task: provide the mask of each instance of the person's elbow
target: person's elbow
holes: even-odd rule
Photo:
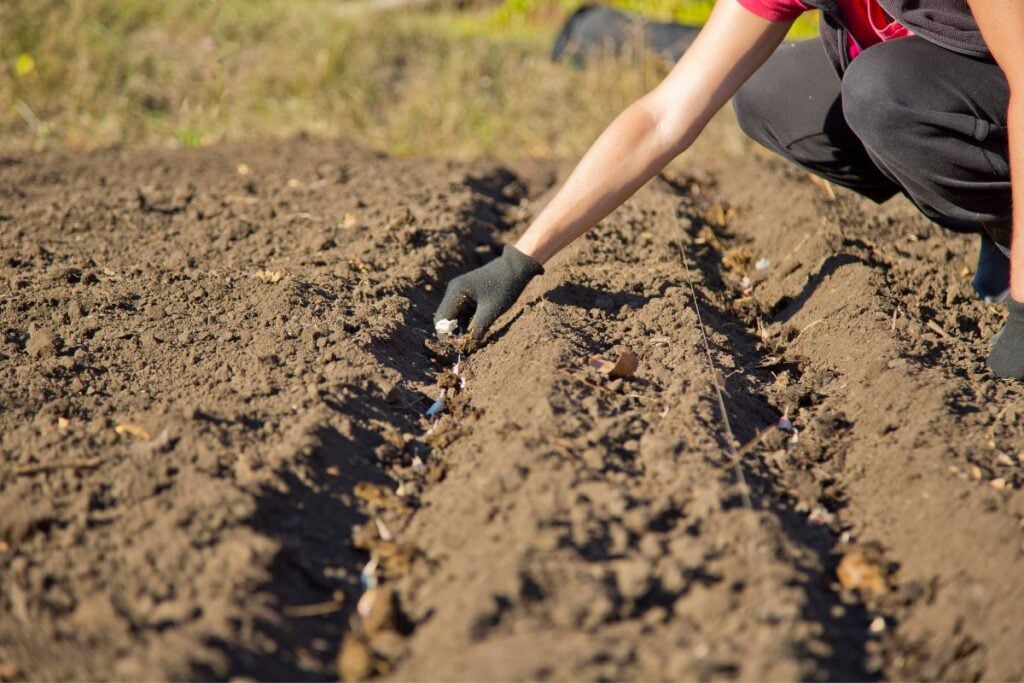
[[[675,156],[687,149],[694,141],[702,129],[699,119],[694,115],[685,98],[657,89],[638,100],[636,105],[642,108],[650,119],[651,133],[660,149],[663,149],[665,154]]]

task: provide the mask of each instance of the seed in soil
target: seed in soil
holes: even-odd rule
[[[458,321],[451,319],[441,319],[435,323],[435,331],[439,337],[449,336],[454,334],[458,327]]]

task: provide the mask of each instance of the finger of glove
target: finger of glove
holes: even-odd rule
[[[499,316],[503,313],[505,309],[492,303],[480,302],[469,326],[469,331],[477,342],[482,340],[488,330]]]
[[[450,282],[443,298],[435,313],[434,318],[435,323],[443,319],[452,320],[457,320],[458,316],[466,309],[473,298],[471,291],[460,278],[457,278]]]

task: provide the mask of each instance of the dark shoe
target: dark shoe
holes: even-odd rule
[[[972,281],[972,286],[980,298],[988,303],[1001,303],[1008,297],[1010,277],[1010,262],[1008,256],[988,234],[982,233],[976,273]]]

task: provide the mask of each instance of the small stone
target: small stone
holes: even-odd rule
[[[594,447],[585,449],[581,454],[581,457],[585,465],[590,469],[599,471],[603,469],[605,464],[604,457],[604,453],[601,449]]]
[[[26,345],[26,349],[29,355],[34,358],[46,358],[55,356],[60,347],[60,340],[50,331],[46,329],[37,329],[31,335]]]
[[[656,535],[652,534],[646,534],[640,541],[638,545],[638,549],[643,556],[651,560],[655,560],[662,556],[664,552],[662,545]]]
[[[886,623],[884,618],[879,616],[872,620],[869,625],[868,629],[871,633],[876,634],[880,634],[886,630]]]
[[[624,512],[622,516],[622,522],[624,527],[629,531],[639,536],[644,534],[647,530],[650,524],[651,516],[650,511],[641,506],[637,506]]]
[[[86,314],[80,302],[76,300],[72,300],[68,306],[68,317],[73,322],[77,321],[84,317]]]
[[[636,560],[625,560],[619,563],[616,569],[616,583],[619,593],[624,599],[634,601],[643,597],[649,591],[651,576],[651,564],[646,560],[638,559]]]
[[[643,615],[642,620],[645,625],[652,626],[662,623],[667,619],[669,615],[668,610],[665,606],[657,605],[646,611]]]
[[[103,594],[95,594],[86,598],[79,603],[70,617],[70,621],[76,629],[91,633],[122,633],[127,631],[128,627],[124,620],[116,610],[109,597]]]

